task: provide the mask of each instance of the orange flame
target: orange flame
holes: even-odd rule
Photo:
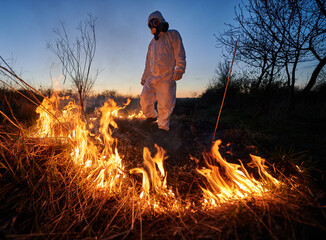
[[[146,118],[142,111],[140,109],[139,113],[133,113],[128,115],[127,118],[130,119],[135,119],[133,118],[140,119],[145,119]]]
[[[219,151],[219,145],[221,144],[221,140],[217,140],[213,145],[211,153],[214,158],[224,171],[225,177],[221,176],[219,167],[208,163],[206,159],[206,163],[209,169],[197,169],[198,173],[204,176],[207,180],[210,190],[202,188],[205,202],[214,205],[236,199],[241,199],[255,195],[256,196],[263,196],[268,190],[267,186],[270,184],[277,187],[280,183],[277,179],[273,178],[266,170],[268,168],[264,164],[264,159],[251,154],[252,162],[248,165],[258,167],[258,171],[262,181],[258,181],[252,175],[251,177],[239,159],[241,165],[229,163],[222,157]]]
[[[140,199],[144,199],[149,207],[151,205],[156,212],[161,213],[167,211],[182,211],[183,208],[180,202],[176,199],[175,195],[172,190],[167,188],[166,178],[167,176],[163,166],[163,162],[166,158],[164,149],[160,147],[155,144],[157,152],[153,158],[150,152],[147,147],[143,149],[143,153],[144,163],[149,173],[149,174],[142,168],[135,168],[130,170],[130,173],[142,173],[142,188],[143,190],[140,195]],[[149,191],[152,190],[152,192]]]
[[[100,122],[100,135],[93,137],[87,127],[86,121],[81,120],[80,107],[76,105],[74,101],[70,100],[61,111],[59,106],[62,104],[62,100],[69,100],[65,97],[60,97],[55,93],[49,98],[43,100],[42,105],[39,106],[36,111],[39,115],[37,122],[37,131],[39,137],[60,137],[64,142],[68,141],[71,145],[71,150],[70,154],[75,164],[82,167],[84,172],[87,174],[87,179],[91,181],[96,188],[105,190],[110,193],[116,191],[120,188],[122,178],[124,178],[124,167],[121,159],[118,153],[117,146],[117,140],[112,135],[112,131],[109,126],[118,127],[113,118],[118,116],[118,111],[124,107],[118,107],[114,101],[109,99],[100,110],[102,115]]]
[[[156,147],[157,152],[154,157],[152,157],[150,152],[146,146],[143,150],[144,165],[148,168],[150,174],[150,178],[149,178],[147,173],[144,169],[140,168],[135,168],[130,170],[130,173],[139,173],[143,174],[143,192],[141,193],[141,197],[142,197],[144,193],[149,194],[150,186],[152,186],[153,191],[156,192],[163,188],[166,188],[166,177],[163,165],[163,162],[166,158],[164,149],[160,147],[155,144],[155,149]],[[158,172],[157,170],[158,167]]]
[[[42,137],[59,137],[65,135],[63,131],[63,126],[66,122],[64,119],[64,113],[66,113],[66,109],[61,112],[58,111],[58,106],[60,101],[67,98],[58,96],[57,92],[56,92],[49,98],[45,98],[40,106],[37,107],[36,111],[39,115],[36,126],[36,130],[39,136]]]

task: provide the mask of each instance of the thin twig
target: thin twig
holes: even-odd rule
[[[235,47],[232,60],[229,73],[227,81],[225,88],[225,89],[221,105],[219,111],[218,117],[216,122],[216,126],[215,126],[212,142],[212,146],[215,138],[215,136],[216,132],[220,117],[223,106],[225,99],[226,94],[229,83],[230,77],[232,70],[232,68],[235,56],[237,46],[237,42],[236,40]]]

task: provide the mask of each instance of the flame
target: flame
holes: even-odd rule
[[[141,192],[139,197],[144,200],[147,204],[144,204],[144,206],[152,206],[154,210],[158,213],[163,213],[167,211],[176,211],[180,212],[189,206],[182,206],[181,202],[176,198],[173,191],[167,187],[167,175],[164,169],[163,162],[166,158],[166,153],[164,149],[155,144],[155,146],[157,153],[152,157],[149,149],[145,147],[143,150],[144,165],[147,167],[148,172],[142,168],[135,168],[130,170],[131,174],[138,173],[142,174],[142,187],[143,191]]]
[[[238,164],[228,163],[221,155],[219,151],[219,145],[221,144],[221,140],[217,140],[214,144],[211,151],[212,156],[220,166],[219,167],[208,163],[206,158],[206,163],[209,169],[197,169],[198,172],[205,177],[209,186],[209,190],[201,187],[204,197],[204,205],[209,203],[214,206],[218,205],[218,203],[224,203],[232,200],[245,198],[255,196],[261,197],[265,195],[271,185],[277,187],[281,184],[279,181],[271,176],[266,170],[268,168],[264,164],[265,160],[257,156],[250,155],[253,161],[247,165],[253,167],[257,167],[260,178],[261,176],[261,181],[256,180],[253,176],[250,176],[240,159],[240,165]],[[225,177],[222,177],[220,172],[220,167],[224,171]]]
[[[145,119],[146,118],[142,111],[140,109],[139,113],[135,113],[137,112],[128,115],[127,118],[130,119],[136,119],[134,118],[139,119]]]
[[[55,97],[56,93],[49,98],[51,99],[45,98],[43,101],[41,105],[37,107],[36,111],[39,115],[39,117],[36,124],[37,132],[40,137],[44,137],[48,135],[48,134],[52,136],[54,135],[53,125],[55,116],[54,105],[57,98]]]
[[[166,188],[166,177],[163,165],[163,161],[166,159],[165,154],[166,153],[163,148],[160,147],[155,144],[155,149],[156,147],[157,152],[153,158],[152,159],[150,151],[146,148],[145,147],[143,153],[144,159],[144,163],[145,165],[149,170],[152,183],[152,186],[155,192],[159,191],[159,189],[164,188]],[[156,170],[156,165],[157,167],[159,171]]]
[[[142,197],[144,193],[149,194],[150,185],[151,185],[154,192],[158,192],[163,188],[167,189],[166,188],[166,177],[163,165],[163,162],[166,158],[164,149],[160,147],[155,144],[155,149],[156,147],[157,152],[154,157],[151,157],[151,154],[148,148],[145,147],[143,150],[143,154],[144,162],[145,165],[149,171],[150,175],[148,177],[148,175],[144,169],[140,168],[135,168],[130,170],[130,173],[141,173],[143,176],[143,191],[141,194]]]
[[[116,129],[117,125],[113,118],[118,116],[118,111],[126,106],[129,102],[126,103],[124,107],[118,107],[116,103],[110,99],[100,109],[101,115],[99,131],[100,135],[95,135],[90,133],[89,129],[93,128],[92,121],[87,129],[87,124],[82,118],[80,108],[75,102],[67,97],[59,97],[56,92],[49,98],[45,98],[40,106],[35,111],[40,114],[36,126],[36,130],[39,137],[49,137],[60,138],[62,141],[71,145],[71,149],[70,156],[76,165],[80,166],[87,175],[86,179],[90,180],[90,186],[94,186],[98,189],[104,190],[110,193],[117,191],[121,186],[121,182],[124,177],[124,167],[120,156],[117,149],[117,141],[112,135],[111,126]],[[66,105],[63,101],[69,101]],[[63,105],[62,109],[59,107]]]
[[[58,93],[54,93],[50,98],[45,98],[36,111],[39,115],[35,130],[39,137],[54,138],[61,141],[69,146],[69,155],[75,164],[80,167],[90,189],[95,189],[110,193],[116,193],[121,191],[123,182],[127,175],[117,148],[119,142],[113,136],[113,129],[118,127],[115,118],[121,118],[119,110],[124,109],[130,102],[130,98],[121,108],[110,98],[99,110],[100,119],[94,117],[86,120],[81,115],[80,107],[69,97],[60,97]],[[210,156],[217,161],[215,165],[211,163],[205,157],[207,168],[197,169],[197,172],[205,177],[208,183],[208,188],[201,187],[203,194],[203,207],[216,206],[233,200],[266,196],[271,188],[280,186],[280,182],[267,172],[268,169],[263,158],[250,154],[252,161],[247,166],[256,168],[260,179],[258,180],[248,173],[241,160],[240,164],[228,163],[221,155],[219,151],[220,139],[213,144]],[[159,213],[170,211],[181,212],[189,207],[192,203],[186,199],[182,203],[175,195],[171,188],[167,187],[167,174],[164,168],[164,161],[167,157],[164,149],[155,144],[156,152],[153,158],[148,148],[143,149],[144,168],[134,168],[128,171],[132,174],[142,174],[142,188],[139,195],[139,202],[144,207],[150,207]],[[126,116],[126,118],[139,117],[143,116],[141,112],[135,115]]]
[[[140,195],[140,198],[143,198],[145,193],[148,197],[150,188],[150,183],[148,175],[146,171],[142,168],[134,168],[130,170],[131,175],[132,174],[134,173],[138,173],[142,174],[142,186],[143,190]]]

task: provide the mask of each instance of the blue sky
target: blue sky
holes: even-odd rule
[[[47,47],[47,43],[55,40],[54,28],[60,27],[60,21],[64,22],[72,38],[76,37],[75,29],[80,21],[88,20],[88,13],[92,13],[97,19],[96,24],[97,48],[93,68],[102,70],[94,87],[95,91],[99,92],[103,90],[115,90],[122,94],[138,95],[141,91],[140,79],[144,69],[145,59],[148,45],[153,36],[147,26],[148,15],[155,10],[159,10],[169,24],[171,29],[177,29],[181,34],[186,52],[187,68],[183,79],[178,82],[177,97],[190,97],[195,93],[201,93],[207,86],[219,61],[221,61],[221,50],[215,47],[215,38],[213,34],[223,31],[225,27],[224,23],[232,23],[234,16],[234,6],[239,4],[242,0],[207,0],[189,1],[183,0],[177,1],[167,0],[163,1],[131,0],[31,0],[12,0],[10,1],[2,1],[0,9],[0,56],[7,60],[26,81],[36,87],[46,88],[51,86],[50,70],[53,77],[59,78],[61,69],[57,58]],[[63,87],[70,87],[67,83]]]

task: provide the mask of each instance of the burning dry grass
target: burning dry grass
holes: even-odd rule
[[[175,167],[168,175],[164,167],[164,160],[168,157],[162,147],[156,146],[155,154],[151,153],[147,147],[143,149],[143,165],[141,159],[134,159],[135,165],[123,159],[138,158],[130,152],[119,152],[117,147],[120,141],[112,135],[118,125],[114,119],[118,117],[119,107],[110,100],[98,111],[102,119],[81,121],[78,108],[72,101],[60,108],[59,98],[44,100],[43,105],[38,108],[40,116],[36,129],[24,130],[17,122],[15,130],[1,129],[1,145],[0,230],[2,235],[9,239],[51,238],[59,239],[63,238],[148,239],[281,239],[310,238],[312,234],[324,231],[325,217],[317,199],[303,183],[298,171],[294,177],[267,167],[261,158],[253,156],[252,161],[253,170],[244,163],[229,163],[220,155],[218,147],[221,142],[216,142],[211,153],[204,153],[202,158],[196,158],[197,170],[184,167]]]
[[[283,189],[273,193],[273,199],[255,198],[248,200],[235,200],[230,203],[225,203],[217,207],[203,208],[200,203],[201,193],[197,191],[197,195],[182,201],[182,196],[173,199],[185,207],[179,211],[170,208],[172,201],[161,192],[151,195],[153,202],[149,201],[146,197],[139,199],[140,183],[128,177],[120,193],[108,194],[98,189],[90,188],[89,182],[82,171],[65,152],[65,146],[47,139],[41,143],[41,139],[25,139],[19,135],[16,139],[2,139],[2,146],[1,151],[3,167],[1,173],[1,232],[8,238],[20,239],[37,238],[86,238],[90,237],[109,238],[123,238],[166,239],[215,238],[219,236],[226,239],[260,238],[269,239],[278,239],[298,236],[299,227],[304,226],[307,232],[307,226],[318,226],[316,220],[311,218],[309,208],[314,206],[309,206],[311,199],[305,199],[301,193],[296,190]],[[157,211],[153,201],[161,207]]]

